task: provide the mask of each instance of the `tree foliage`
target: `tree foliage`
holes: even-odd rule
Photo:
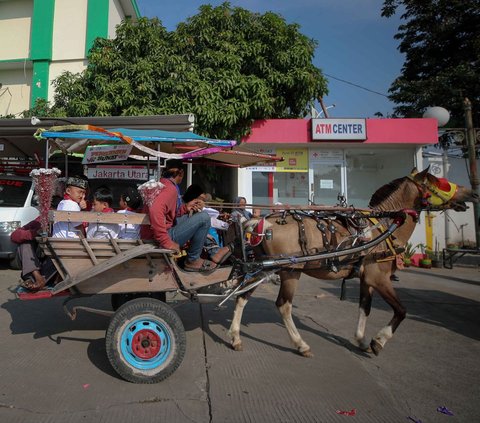
[[[201,6],[199,13],[178,26],[175,31],[168,32],[157,19],[140,18],[137,22],[125,21],[117,27],[116,39],[96,39],[88,58],[88,67],[80,74],[64,73],[54,81],[56,92],[52,113],[73,116],[138,115],[195,113],[198,132],[216,138],[238,138],[247,133],[253,120],[267,118],[285,118],[306,116],[310,103],[327,92],[326,81],[320,70],[312,64],[316,42],[301,34],[297,24],[289,24],[280,16],[274,13],[257,14],[238,7],[232,8],[228,2],[217,7]]]
[[[472,102],[474,111],[480,111],[480,0],[384,0],[381,16],[390,17],[401,9],[403,22],[395,38],[401,41],[398,49],[406,55],[401,75],[392,84],[389,90],[391,100],[399,105],[394,109],[397,116],[411,117],[421,115],[425,108],[431,106],[442,106],[451,111],[451,126],[463,126],[463,98],[468,97]],[[476,124],[480,123],[476,118]]]

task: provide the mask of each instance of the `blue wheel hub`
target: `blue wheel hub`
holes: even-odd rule
[[[160,322],[152,319],[145,318],[141,318],[129,323],[122,331],[120,341],[121,353],[124,359],[132,366],[138,369],[145,370],[155,369],[165,363],[171,352],[171,335],[166,326]]]

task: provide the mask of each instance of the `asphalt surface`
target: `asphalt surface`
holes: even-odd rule
[[[340,283],[302,277],[294,304],[294,317],[300,332],[315,354],[311,359],[300,357],[292,348],[274,303],[279,287],[273,284],[261,286],[246,307],[242,327],[244,352],[230,350],[227,333],[234,303],[217,312],[214,305],[197,305],[176,297],[169,301],[184,322],[187,338],[187,352],[181,367],[167,380],[153,385],[137,385],[123,381],[112,369],[106,356],[104,340],[108,317],[79,312],[77,320],[71,321],[62,310],[62,298],[24,302],[16,299],[8,288],[16,284],[18,272],[3,268],[0,272],[0,422],[272,422],[460,422],[480,422],[479,400],[480,396],[480,272],[478,267],[452,269],[407,269],[398,273],[401,281],[394,283],[409,315],[377,358],[361,352],[351,343],[356,324],[358,305],[358,279],[349,281],[346,301],[339,301]],[[391,317],[391,312],[379,297],[375,297],[366,332],[372,337]],[[109,308],[109,297],[97,296],[82,300],[84,305]],[[437,411],[442,405],[454,413],[452,417]],[[336,414],[354,410],[355,416]]]

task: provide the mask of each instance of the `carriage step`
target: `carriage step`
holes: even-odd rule
[[[19,292],[17,290],[16,296],[21,300],[35,300],[48,298],[52,298],[62,296],[68,296],[72,293],[68,290],[61,291],[55,294],[50,289],[46,289],[44,290],[37,291],[35,292],[31,292],[27,291]]]

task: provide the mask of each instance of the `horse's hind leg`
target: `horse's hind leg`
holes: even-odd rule
[[[371,352],[370,346],[368,341],[366,341],[365,336],[366,322],[371,310],[372,299],[372,295],[373,289],[367,285],[362,277],[360,284],[359,314],[358,319],[357,328],[355,334],[355,339],[359,347],[362,351],[366,351]]]
[[[280,290],[277,298],[276,305],[281,315],[287,331],[292,342],[299,352],[299,353],[305,357],[312,357],[313,355],[309,346],[301,337],[296,327],[292,317],[292,302],[301,273],[299,272],[284,271],[280,272],[281,284]]]
[[[406,316],[406,310],[398,298],[389,278],[388,277],[381,286],[377,286],[376,289],[385,301],[391,306],[394,311],[394,315],[390,322],[377,333],[371,341],[370,346],[375,355],[378,355],[385,345],[388,340],[392,338],[393,334]]]

